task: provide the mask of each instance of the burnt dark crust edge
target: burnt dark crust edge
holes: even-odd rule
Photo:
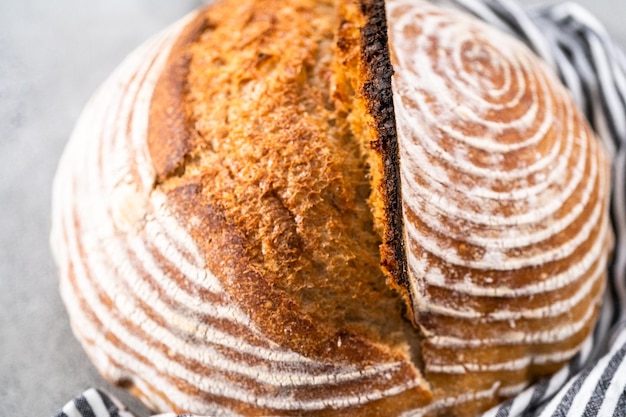
[[[361,31],[361,64],[365,79],[362,93],[366,100],[368,112],[374,120],[377,139],[371,143],[372,148],[381,156],[383,167],[382,195],[385,209],[385,222],[383,241],[381,249],[381,265],[403,293],[409,298],[407,263],[404,240],[404,230],[401,193],[400,162],[391,79],[394,71],[391,63],[388,41],[385,5],[383,0],[365,0],[360,3],[361,12],[365,17],[366,24]]]

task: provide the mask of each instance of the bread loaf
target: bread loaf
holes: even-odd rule
[[[153,409],[208,415],[475,416],[560,368],[575,355],[593,328],[602,296],[612,237],[607,214],[609,163],[601,145],[554,74],[519,42],[461,13],[413,0],[287,0],[220,0],[190,14],[144,44],[125,60],[86,106],[61,161],[54,184],[52,245],[59,270],[61,291],[75,333],[98,370],[109,380],[128,388]]]

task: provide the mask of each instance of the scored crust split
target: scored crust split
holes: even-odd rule
[[[592,329],[600,301],[611,240],[607,214],[608,161],[600,145],[556,78],[521,44],[464,15],[416,1],[403,1],[223,0],[192,13],[140,47],[116,71],[86,106],[63,156],[55,182],[52,243],[60,273],[62,294],[75,332],[94,364],[108,379],[128,387],[154,409],[210,415],[476,415],[556,370],[573,357]]]

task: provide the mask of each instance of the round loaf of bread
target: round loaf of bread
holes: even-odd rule
[[[475,416],[560,368],[575,355],[595,325],[613,239],[607,212],[609,164],[606,154],[557,77],[525,47],[507,35],[458,12],[411,0],[220,0],[185,17],[140,47],[120,66],[86,106],[61,161],[54,184],[52,245],[60,273],[61,292],[75,333],[98,370],[108,379],[128,388],[153,409],[208,415]]]

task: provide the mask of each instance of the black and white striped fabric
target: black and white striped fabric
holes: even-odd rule
[[[432,0],[459,7],[521,39],[555,70],[591,123],[613,158],[612,220],[616,235],[615,255],[610,268],[610,282],[600,318],[593,334],[588,338],[579,354],[562,370],[548,379],[542,380],[503,404],[485,413],[483,417],[559,417],[626,416],[626,294],[626,55],[611,39],[601,24],[589,13],[577,4],[567,3],[523,9],[513,0]],[[113,398],[99,390],[90,389],[67,404],[55,417],[134,417]],[[163,414],[158,417],[177,417],[173,414]]]
[[[116,399],[100,390],[91,388],[82,394],[66,404],[63,408],[56,413],[54,417],[135,417],[130,413]]]

